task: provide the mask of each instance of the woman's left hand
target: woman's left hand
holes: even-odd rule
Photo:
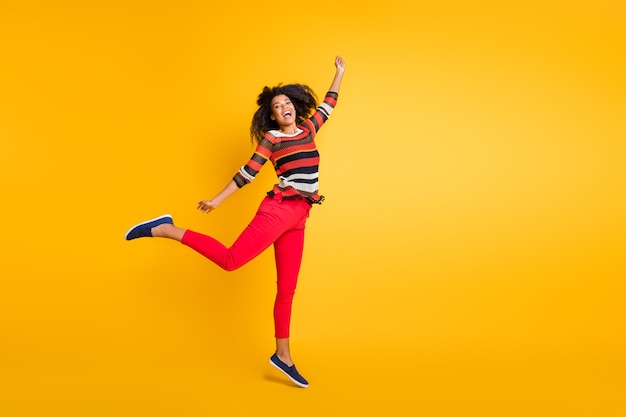
[[[337,69],[337,71],[341,72],[345,71],[345,66],[346,68],[345,62],[343,58],[339,56],[337,56],[335,60],[335,65]]]

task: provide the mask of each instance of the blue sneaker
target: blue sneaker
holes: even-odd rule
[[[295,365],[288,366],[278,358],[276,353],[269,359],[269,363],[281,371],[287,376],[297,385],[306,389],[309,385],[308,381],[297,372]]]
[[[173,224],[173,220],[170,214],[166,214],[156,218],[140,223],[132,227],[128,231],[125,236],[125,240],[130,240],[143,237],[152,237],[151,230],[152,228],[164,223]]]

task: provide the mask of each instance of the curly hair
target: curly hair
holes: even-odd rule
[[[252,141],[260,142],[267,131],[279,128],[278,122],[271,119],[272,113],[271,103],[273,98],[279,95],[286,95],[290,99],[294,106],[296,111],[296,123],[299,125],[312,115],[317,106],[317,99],[312,89],[306,85],[298,84],[290,84],[284,85],[280,84],[272,88],[265,86],[257,99],[257,104],[259,107],[253,117],[250,129],[250,133]]]

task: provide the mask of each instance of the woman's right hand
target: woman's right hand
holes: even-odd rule
[[[197,208],[204,213],[210,213],[210,212],[218,207],[218,204],[216,203],[212,200],[203,200],[199,202]]]
[[[237,185],[234,180],[230,180],[223,190],[219,193],[211,200],[203,200],[198,202],[197,209],[205,213],[209,213],[213,210],[217,208],[219,204],[220,204],[236,191],[239,189]]]

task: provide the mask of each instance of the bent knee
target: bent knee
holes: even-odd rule
[[[225,265],[221,265],[222,269],[228,272],[230,272],[234,271],[240,267],[242,265],[232,264],[223,264]]]

